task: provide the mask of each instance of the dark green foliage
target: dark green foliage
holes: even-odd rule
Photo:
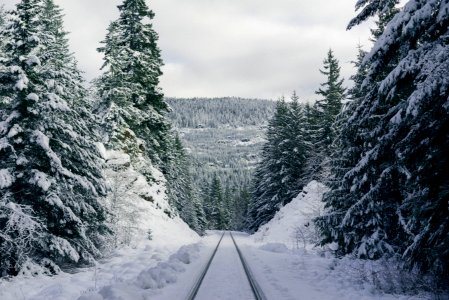
[[[131,155],[134,165],[151,180],[151,174],[148,169],[149,159],[165,173],[172,137],[170,133],[170,125],[164,115],[167,111],[168,107],[163,98],[163,94],[158,86],[161,73],[162,62],[157,44],[158,37],[151,24],[154,14],[147,6],[143,0],[126,0],[119,7],[120,15],[118,19],[110,24],[106,38],[103,42],[104,46],[97,50],[105,55],[103,68],[105,72],[98,81],[98,88],[102,100],[96,111],[102,116],[106,146],[109,148],[121,150]]]
[[[190,158],[187,154],[178,135],[176,134],[170,149],[169,158],[166,169],[167,191],[170,205],[176,209],[179,213],[181,218],[193,229],[201,234],[205,229],[203,222],[204,216],[204,212],[202,212],[200,203],[193,186],[190,162]]]
[[[359,14],[354,18],[350,22],[347,28],[348,30],[355,26],[365,21],[369,18],[375,16],[379,16],[380,19],[382,19],[390,14],[390,13],[395,7],[399,2],[399,0],[358,0],[356,6],[356,10],[360,10]]]
[[[230,207],[231,207],[231,215],[233,216],[231,220],[231,229],[236,230],[242,231],[247,229],[249,224],[248,224],[248,206],[250,202],[251,198],[251,194],[248,188],[243,188],[239,193],[237,197],[234,196],[233,202]]]
[[[267,133],[267,142],[263,148],[260,161],[254,175],[254,185],[253,196],[248,208],[249,220],[249,230],[256,230],[261,225],[269,221],[280,208],[291,201],[299,192],[302,188],[304,183],[303,179],[305,174],[306,166],[306,161],[310,153],[311,145],[307,135],[307,120],[304,107],[298,103],[298,98],[294,92],[291,103],[287,103],[282,99],[277,102],[276,111],[268,126]]]
[[[0,178],[0,269],[1,275],[24,273],[35,264],[39,264],[45,272],[54,272],[58,269],[57,265],[65,267],[93,262],[92,258],[101,256],[100,249],[104,236],[108,231],[104,224],[105,212],[99,200],[107,192],[101,171],[102,161],[93,142],[95,138],[92,132],[92,117],[83,118],[73,106],[82,101],[84,93],[75,61],[69,52],[66,34],[62,29],[62,11],[50,0],[22,0],[16,7],[13,21],[0,33],[5,42],[6,60],[1,63],[1,75],[5,87],[0,96],[9,99],[1,109],[5,118],[0,123]]]
[[[226,230],[229,229],[230,216],[229,213],[229,208],[226,202],[221,183],[217,175],[215,175],[210,183],[208,197],[205,199],[204,208],[208,225],[208,229]]]
[[[329,213],[316,221],[323,234],[323,243],[338,242],[341,254],[354,253],[363,258],[378,258],[385,255],[399,254],[410,268],[416,267],[423,272],[431,272],[447,284],[449,265],[449,214],[447,205],[449,180],[447,169],[449,164],[447,152],[449,123],[448,99],[449,95],[449,50],[447,40],[449,21],[447,2],[438,0],[420,1],[410,0],[402,10],[398,11],[390,23],[380,30],[375,46],[364,59],[363,84],[354,95],[355,103],[349,105],[346,123],[341,127],[342,151],[348,153],[342,164],[335,165],[333,170],[335,183],[324,199]],[[369,6],[376,6],[377,13],[392,11],[392,0],[380,6],[379,1],[364,1]]]
[[[313,177],[321,182],[325,182],[329,172],[329,158],[332,152],[332,148],[336,138],[336,132],[334,124],[338,115],[341,111],[343,102],[346,97],[346,90],[343,86],[343,80],[340,76],[340,68],[338,60],[334,56],[332,50],[329,50],[326,58],[323,63],[323,70],[319,71],[326,76],[326,80],[315,93],[323,98],[316,101],[309,117],[309,123],[311,127],[311,136],[314,147],[314,157],[309,158],[309,164],[319,164],[313,167]]]

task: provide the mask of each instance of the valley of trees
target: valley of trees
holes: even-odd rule
[[[377,21],[372,33],[373,47],[368,52],[360,48],[354,63],[353,86],[346,90],[336,54],[329,49],[320,71],[324,80],[316,89],[316,99],[299,99],[295,93],[274,103],[261,100],[233,99],[165,99],[159,85],[163,63],[158,45],[158,36],[152,25],[154,14],[143,0],[125,0],[118,7],[120,16],[110,24],[98,52],[103,55],[102,75],[94,80],[88,90],[68,44],[68,35],[63,26],[63,11],[51,0],[21,0],[11,12],[0,9],[0,277],[28,273],[56,274],[60,271],[93,264],[112,247],[117,247],[117,214],[106,204],[117,196],[108,182],[107,174],[118,176],[130,168],[145,179],[147,185],[165,183],[169,208],[162,208],[169,219],[179,215],[192,229],[201,234],[207,229],[235,229],[253,232],[270,220],[281,207],[288,203],[313,179],[328,186],[330,190],[324,195],[325,211],[314,220],[320,234],[319,246],[332,245],[336,256],[363,259],[396,258],[403,270],[418,270],[421,274],[434,278],[438,288],[448,287],[449,274],[449,3],[443,0],[408,0],[401,9],[398,0],[361,0],[356,2],[357,16],[348,24],[348,30],[374,16]],[[130,160],[112,166],[104,157],[104,151],[122,154]],[[152,203],[153,198],[141,193],[141,198]]]
[[[208,99],[197,98],[193,99],[167,99],[167,103],[171,106],[172,110],[168,116],[180,134],[190,157],[191,170],[195,173],[192,179],[195,198],[205,207],[207,228],[212,229],[222,229],[243,230],[247,229],[247,207],[251,191],[253,173],[259,159],[259,153],[265,141],[263,132],[267,124],[267,120],[272,116],[275,108],[275,102],[268,100],[229,98],[222,98]]]

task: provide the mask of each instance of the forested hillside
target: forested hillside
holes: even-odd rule
[[[174,109],[169,116],[176,128],[217,128],[230,127],[235,128],[253,126],[261,126],[266,124],[268,120],[272,115],[274,108],[273,101],[269,100],[253,99],[247,99],[232,97],[226,97],[222,98],[192,98],[188,99],[176,98],[170,98],[166,99],[168,104]]]
[[[275,102],[267,100],[231,98],[222,98],[208,99],[196,98],[194,99],[167,99],[167,103],[171,106],[172,110],[168,116],[177,128],[191,158],[191,167],[194,171],[193,180],[197,195],[204,204],[205,211],[217,216],[208,221],[214,222],[208,228],[219,228],[240,229],[244,228],[246,220],[246,209],[249,198],[253,173],[259,158],[259,153],[265,141],[264,133],[268,120],[274,112]],[[212,193],[218,193],[218,201],[210,197]]]

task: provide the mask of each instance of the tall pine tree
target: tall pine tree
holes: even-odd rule
[[[324,242],[335,241],[339,243],[341,253],[355,253],[361,257],[374,258],[396,253],[402,256],[410,267],[417,267],[424,272],[430,271],[446,282],[449,277],[449,250],[449,216],[447,203],[449,187],[448,167],[449,97],[449,47],[447,42],[449,17],[447,1],[435,0],[422,1],[410,0],[391,20],[377,40],[373,48],[363,61],[369,65],[363,84],[364,94],[348,120],[348,127],[357,127],[356,137],[349,145],[358,146],[362,145],[361,154],[350,170],[341,177],[341,184],[333,189],[324,199],[329,213],[316,221],[324,233]],[[372,6],[378,13],[391,9],[390,2],[363,1],[366,5],[361,14],[351,22],[350,26],[364,19],[363,11]]]
[[[61,10],[50,0],[22,0],[16,7],[12,20],[0,34],[6,42],[6,59],[2,64],[0,77],[4,80],[5,87],[0,96],[9,99],[9,105],[3,107],[6,117],[0,124],[0,273],[8,274],[26,273],[33,265],[40,264],[47,272],[56,271],[58,267],[91,262],[92,258],[100,255],[102,236],[108,231],[104,225],[105,213],[99,199],[106,191],[101,169],[102,163],[98,152],[92,141],[91,124],[87,123],[73,107],[83,93],[74,93],[74,86],[80,87],[78,72],[66,63],[75,61],[69,52],[62,24]],[[45,20],[50,14],[53,20]]]
[[[323,70],[320,70],[321,74],[325,75],[326,80],[315,93],[323,98],[317,100],[314,105],[312,113],[313,119],[311,120],[312,124],[311,140],[313,144],[314,152],[313,157],[309,157],[309,162],[313,171],[312,178],[323,182],[328,177],[330,160],[329,159],[332,152],[332,147],[336,137],[336,131],[334,125],[337,117],[341,111],[346,95],[346,90],[343,86],[344,81],[340,74],[340,68],[338,60],[335,57],[332,50],[329,50],[326,58],[323,63]]]
[[[151,24],[154,14],[148,7],[144,0],[124,0],[123,4],[118,7],[120,14],[119,19],[111,23],[102,47],[97,50],[104,54],[104,73],[98,81],[98,87],[102,101],[96,111],[102,117],[105,130],[104,134],[106,146],[112,149],[123,151],[131,156],[134,166],[151,180],[150,164],[154,164],[166,173],[169,148],[172,138],[170,133],[171,127],[164,114],[168,111],[168,106],[163,99],[163,95],[159,87],[159,78],[162,74],[161,69],[163,64],[157,44],[158,36]]]
[[[267,133],[267,142],[263,148],[260,161],[254,175],[254,185],[253,196],[249,205],[250,230],[256,230],[261,225],[269,221],[280,208],[291,201],[299,192],[305,183],[304,179],[306,167],[306,161],[311,149],[311,145],[307,138],[307,128],[306,124],[307,120],[305,113],[304,107],[300,105],[298,97],[293,93],[291,103],[286,103],[282,98],[277,104],[275,114],[269,123]]]

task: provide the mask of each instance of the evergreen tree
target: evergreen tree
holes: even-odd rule
[[[229,230],[231,225],[231,212],[230,210],[233,197],[233,195],[229,186],[226,186],[225,191],[223,197],[223,201],[220,206],[220,229],[227,230]]]
[[[73,107],[84,93],[74,93],[74,86],[80,87],[78,72],[66,63],[74,61],[67,49],[66,34],[62,29],[62,15],[58,7],[50,0],[24,0],[17,4],[13,19],[0,34],[6,42],[6,60],[2,63],[0,76],[6,87],[0,96],[9,99],[10,104],[3,108],[7,117],[0,123],[0,270],[1,274],[17,274],[32,269],[32,264],[39,264],[49,272],[56,272],[58,267],[91,262],[92,258],[101,255],[99,248],[102,244],[102,236],[108,231],[104,225],[105,212],[99,200],[106,190],[101,170],[102,166],[98,151],[92,141],[91,124],[86,122]],[[51,15],[52,21],[44,19]]]
[[[283,100],[278,101],[275,114],[269,123],[267,131],[267,142],[262,151],[262,158],[254,174],[254,187],[253,196],[249,207],[250,229],[255,231],[261,225],[269,221],[280,208],[291,201],[299,192],[302,188],[304,183],[304,176],[306,168],[306,160],[309,154],[310,148],[310,144],[306,138],[306,118],[304,109],[299,103],[295,92],[292,96],[292,102],[288,104]]]
[[[266,135],[267,137],[267,142],[262,149],[261,160],[254,173],[254,187],[251,201],[249,205],[249,229],[254,232],[261,225],[269,221],[280,208],[282,204],[279,194],[283,191],[281,183],[280,173],[282,169],[282,165],[278,164],[278,159],[281,155],[278,145],[283,139],[279,135],[278,129],[282,127],[286,127],[286,119],[288,111],[288,106],[283,98],[277,102],[275,113],[273,117],[269,122]]]
[[[350,21],[347,28],[348,30],[374,16],[378,16],[381,23],[390,16],[392,11],[395,10],[396,5],[399,3],[399,0],[375,0],[377,1],[369,0],[358,0],[356,6],[356,10],[360,10],[357,16]],[[382,24],[382,27],[378,27],[382,32],[382,28],[387,24]]]
[[[368,66],[363,63],[364,58],[366,57],[367,53],[360,44],[357,48],[358,52],[356,61],[351,62],[357,70],[355,74],[350,77],[354,84],[348,91],[348,105],[346,105],[344,111],[352,112],[354,108],[349,109],[348,106],[353,103],[357,104],[357,99],[362,98],[364,94],[363,87],[363,81],[367,74],[367,70]]]
[[[420,1],[410,0],[385,28],[371,51],[363,60],[369,64],[363,86],[366,90],[348,120],[348,128],[358,128],[355,136],[348,146],[362,147],[360,156],[341,179],[341,184],[335,187],[324,199],[329,213],[316,221],[324,235],[323,243],[335,241],[339,244],[341,253],[356,253],[359,257],[375,258],[390,254],[397,253],[403,257],[409,266],[418,268],[424,272],[431,271],[445,282],[449,277],[449,254],[447,246],[449,242],[449,215],[447,209],[449,182],[448,172],[449,160],[447,155],[449,122],[448,104],[449,90],[449,50],[447,42],[449,19],[446,2],[439,0]],[[378,11],[386,11],[392,8],[386,4],[379,7],[379,1],[364,1],[367,7],[377,6]]]
[[[198,226],[194,198],[195,197],[193,189],[192,177],[190,171],[190,162],[186,152],[178,135],[174,134],[175,137],[172,144],[170,154],[170,158],[166,167],[167,187],[169,202],[179,213],[181,218],[194,230],[198,230]]]
[[[171,127],[164,115],[168,110],[168,106],[163,99],[163,95],[158,86],[161,73],[162,62],[157,44],[158,37],[151,24],[154,14],[147,6],[144,0],[124,0],[123,4],[118,6],[120,13],[119,19],[111,23],[102,47],[97,50],[105,55],[103,68],[105,72],[98,81],[98,88],[102,101],[96,111],[101,115],[103,120],[105,140],[107,147],[123,151],[131,155],[135,169],[136,168],[151,180],[150,162],[148,158],[166,174],[167,161],[172,137],[170,133]]]
[[[220,229],[223,224],[222,213],[222,207],[224,198],[223,197],[223,193],[221,184],[219,179],[216,173],[212,180],[209,191],[209,195],[208,199],[206,216],[208,221],[208,227],[211,229]]]
[[[336,138],[336,134],[334,126],[337,116],[341,111],[343,102],[346,96],[346,90],[343,86],[343,80],[340,76],[340,68],[338,60],[334,56],[332,50],[329,50],[326,58],[323,63],[324,70],[319,71],[326,76],[326,80],[316,92],[322,99],[317,100],[314,106],[315,129],[316,129],[314,144],[314,150],[316,157],[314,160],[320,164],[314,168],[318,174],[316,179],[323,180],[328,177],[329,162],[329,158],[332,151],[332,145]]]
[[[0,75],[6,73],[6,70],[3,69],[7,60],[5,47],[6,45],[6,35],[2,33],[5,31],[5,27],[7,22],[7,17],[8,15],[2,4],[0,7],[0,32],[2,32],[0,42]],[[3,117],[4,110],[9,104],[9,98],[2,96],[0,99],[0,120],[2,120],[4,116]],[[5,95],[5,89],[9,89],[8,88],[6,83],[8,79],[0,77],[0,95]]]
[[[288,191],[285,197],[283,204],[284,205],[291,201],[303,188],[309,181],[305,180],[306,176],[307,159],[311,156],[312,144],[306,111],[305,107],[299,103],[299,98],[294,91],[289,104],[289,109],[287,117],[287,127],[283,129],[285,131],[284,136],[286,137],[280,146],[282,147],[282,155],[281,159],[285,161],[285,166],[283,170],[284,177],[282,179],[283,184],[289,187]]]
[[[247,222],[248,216],[248,206],[251,198],[251,194],[247,188],[244,188],[239,192],[239,196],[235,197],[232,209],[233,209],[232,216],[233,214],[231,226],[234,230],[238,230],[240,231],[246,229],[248,226]]]
[[[193,196],[192,200],[194,211],[196,226],[195,231],[199,233],[199,234],[203,234],[208,227],[208,224],[204,208],[204,205],[198,195],[198,192],[194,190],[193,192]]]
[[[340,225],[342,216],[350,206],[351,200],[355,199],[353,195],[349,192],[351,188],[343,179],[360,158],[363,148],[363,143],[360,138],[360,133],[358,125],[353,122],[351,116],[360,106],[361,99],[364,95],[363,80],[365,79],[367,71],[367,66],[363,64],[363,59],[368,54],[359,47],[359,52],[356,60],[353,64],[357,69],[357,73],[351,77],[355,85],[348,91],[348,101],[343,110],[337,117],[336,123],[334,125],[337,135],[330,161],[331,174],[326,182],[331,190],[325,196],[323,201],[325,202],[327,207],[332,207],[333,212],[325,217],[327,225],[320,228],[324,237],[323,243],[329,243],[333,242]],[[346,201],[342,201],[343,198],[349,199]],[[342,238],[340,235],[338,239]]]

